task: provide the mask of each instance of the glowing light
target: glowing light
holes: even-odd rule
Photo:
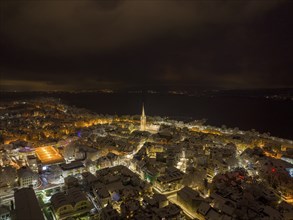
[[[42,163],[43,164],[50,164],[64,162],[64,161],[63,157],[59,154],[55,148],[51,146],[47,146],[45,147],[37,147],[35,151],[38,158]]]

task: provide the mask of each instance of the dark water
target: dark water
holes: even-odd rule
[[[5,93],[0,96],[1,101],[36,98],[37,97],[51,97],[60,98],[66,104],[89,109],[97,113],[106,114],[129,115],[140,114],[142,102],[144,102],[146,114],[153,116],[167,116],[175,118],[179,120],[198,119],[206,118],[209,125],[220,126],[224,124],[228,127],[238,127],[242,130],[247,130],[254,129],[262,133],[269,132],[274,136],[293,140],[292,124],[293,120],[292,114],[293,112],[293,101],[284,101],[270,100],[262,98],[236,97],[229,96],[225,97],[201,97],[178,95],[163,94],[119,93],[113,93],[109,94],[101,93],[82,93],[78,94],[70,93]]]

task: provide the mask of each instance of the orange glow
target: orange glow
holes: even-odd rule
[[[265,151],[264,153],[267,157],[271,157],[276,159],[280,159],[282,155],[283,154],[273,154],[269,152]]]
[[[40,147],[36,148],[35,152],[38,158],[42,163],[43,164],[48,164],[59,163],[64,162],[64,161],[63,157],[59,154],[55,148],[51,146],[46,146],[44,147]]]
[[[196,127],[192,127],[190,130],[197,132],[209,134],[212,134],[221,136],[223,134],[219,131],[210,129],[211,130],[207,129],[200,129]]]

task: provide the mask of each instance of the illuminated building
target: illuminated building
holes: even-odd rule
[[[60,165],[61,170],[62,168],[62,173],[63,177],[67,177],[67,176],[79,174],[86,171],[86,170],[82,162],[80,161],[73,161],[73,162],[66,164],[65,163]]]
[[[68,190],[66,195],[62,192],[57,193],[52,196],[50,200],[57,219],[66,219],[70,217],[81,215],[89,212],[92,207],[92,205],[85,195],[80,189],[74,187],[69,189]]]
[[[158,172],[159,173],[157,169],[151,166],[143,168],[144,173],[142,174],[144,174],[144,178],[148,183],[152,183],[153,184],[156,180],[158,176]]]
[[[145,131],[146,129],[146,117],[144,108],[144,104],[142,107],[142,114],[140,120],[140,129],[141,131]]]
[[[161,192],[176,190],[180,189],[182,186],[182,182],[184,174],[183,172],[174,167],[170,167],[166,169],[166,174],[158,177],[154,184]]]
[[[58,152],[54,147],[50,146],[46,146],[44,147],[40,147],[36,148],[35,152],[39,160],[41,161],[42,165],[47,165],[59,163],[63,163],[64,161],[64,159]]]
[[[19,169],[18,168],[17,173],[19,181],[20,187],[27,187],[31,185],[34,186],[37,184],[38,178],[37,174],[33,172],[32,171],[29,167],[23,167]]]

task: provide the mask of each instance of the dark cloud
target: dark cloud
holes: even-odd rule
[[[292,86],[290,58],[292,54],[292,17],[291,13],[293,5],[291,1],[167,1],[129,1],[125,0],[73,1],[8,1],[1,1],[1,39],[0,49],[4,58],[0,61],[2,86],[15,85],[34,83],[47,89],[55,88],[110,87],[119,87],[127,85],[168,84],[192,85],[205,87],[236,87],[234,88]]]
[[[4,35],[14,43],[28,49],[34,49],[38,51],[66,53],[83,52],[88,53],[89,51],[96,52],[100,50],[118,49],[122,47],[148,40],[161,35],[184,30],[190,27],[196,28],[203,25],[212,24],[231,23],[248,20],[257,14],[266,12],[276,5],[277,1],[268,1],[264,4],[257,1],[157,1],[88,1],[20,1],[12,2],[8,1],[4,4]]]

